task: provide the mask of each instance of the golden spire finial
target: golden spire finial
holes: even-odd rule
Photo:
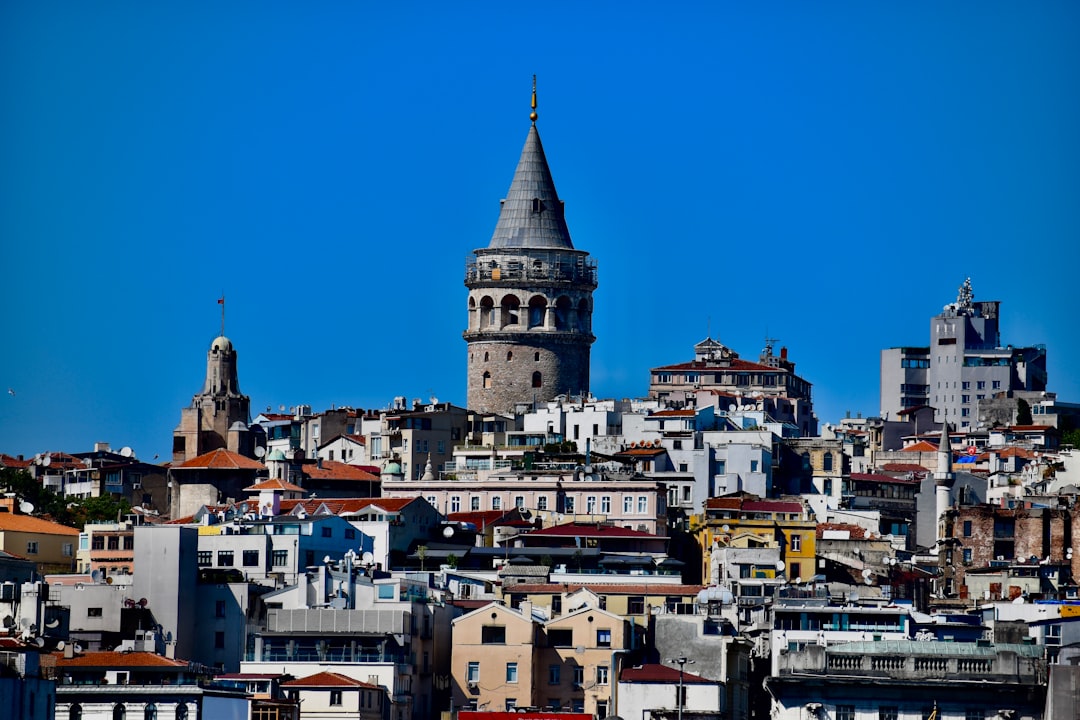
[[[536,110],[537,105],[536,92],[536,76],[534,73],[533,78],[533,83],[531,105],[532,111],[530,114],[530,119],[534,124],[538,117]]]

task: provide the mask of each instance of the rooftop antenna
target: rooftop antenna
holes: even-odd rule
[[[536,76],[534,73],[533,78],[531,106],[532,111],[530,114],[530,119],[534,125],[538,118],[538,114],[536,111],[537,104],[536,89]]]

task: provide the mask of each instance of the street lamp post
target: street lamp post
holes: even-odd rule
[[[684,684],[683,680],[684,668],[685,664],[694,664],[695,661],[684,656],[670,659],[669,662],[679,665],[679,681],[677,693],[677,704],[678,720],[682,720],[683,714]]]

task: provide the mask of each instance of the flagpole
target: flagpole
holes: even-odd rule
[[[224,292],[219,300],[219,304],[221,305],[221,336],[224,337],[225,335],[225,297]]]

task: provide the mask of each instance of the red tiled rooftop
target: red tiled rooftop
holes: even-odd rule
[[[747,501],[742,503],[742,510],[746,512],[796,513],[801,513],[805,510],[803,506],[800,502],[782,501],[760,500],[758,501]]]
[[[392,513],[400,512],[404,507],[417,500],[417,498],[309,498],[301,500],[282,500],[280,505],[282,513],[292,513],[297,506],[302,506],[305,512],[310,514],[316,512],[320,506],[325,505],[330,512],[337,515],[354,514],[373,506],[384,511]]]
[[[348,687],[374,689],[380,689],[379,686],[357,680],[338,673],[324,671],[301,678],[282,683],[282,687],[298,688],[303,687]]]
[[[651,414],[650,417],[694,417],[696,413],[694,410],[675,409],[671,410],[663,410],[657,411]]]
[[[637,448],[628,448],[615,453],[615,456],[653,457],[664,454],[668,451],[662,447],[639,447]]]
[[[128,652],[102,651],[100,652],[88,652],[76,655],[71,658],[65,658],[62,653],[55,653],[57,667],[120,668],[130,668],[135,667],[187,669],[189,662],[171,659],[149,652]]]
[[[660,537],[644,532],[622,527],[580,523],[567,523],[569,524],[558,525],[531,532],[528,536],[549,537],[596,537],[649,538]]]
[[[357,466],[334,461],[323,461],[321,467],[316,464],[305,464],[302,468],[302,472],[312,479],[327,480],[360,481],[379,481],[377,476]]]
[[[261,470],[266,469],[264,465],[254,460],[225,449],[218,449],[191,459],[175,466],[174,469],[226,469]]]
[[[279,490],[291,492],[305,492],[304,488],[289,482],[279,479],[269,479],[244,488],[244,492],[259,492],[265,490]]]
[[[719,684],[718,680],[710,680],[686,671],[680,672],[679,668],[658,664],[647,664],[639,666],[623,668],[619,678],[621,682],[651,683],[660,684],[677,684],[681,680],[683,684]]]
[[[937,452],[938,446],[924,440],[923,440],[902,449],[903,452]]]
[[[79,536],[80,530],[34,516],[10,512],[0,512],[0,532],[13,532],[48,535]]]

